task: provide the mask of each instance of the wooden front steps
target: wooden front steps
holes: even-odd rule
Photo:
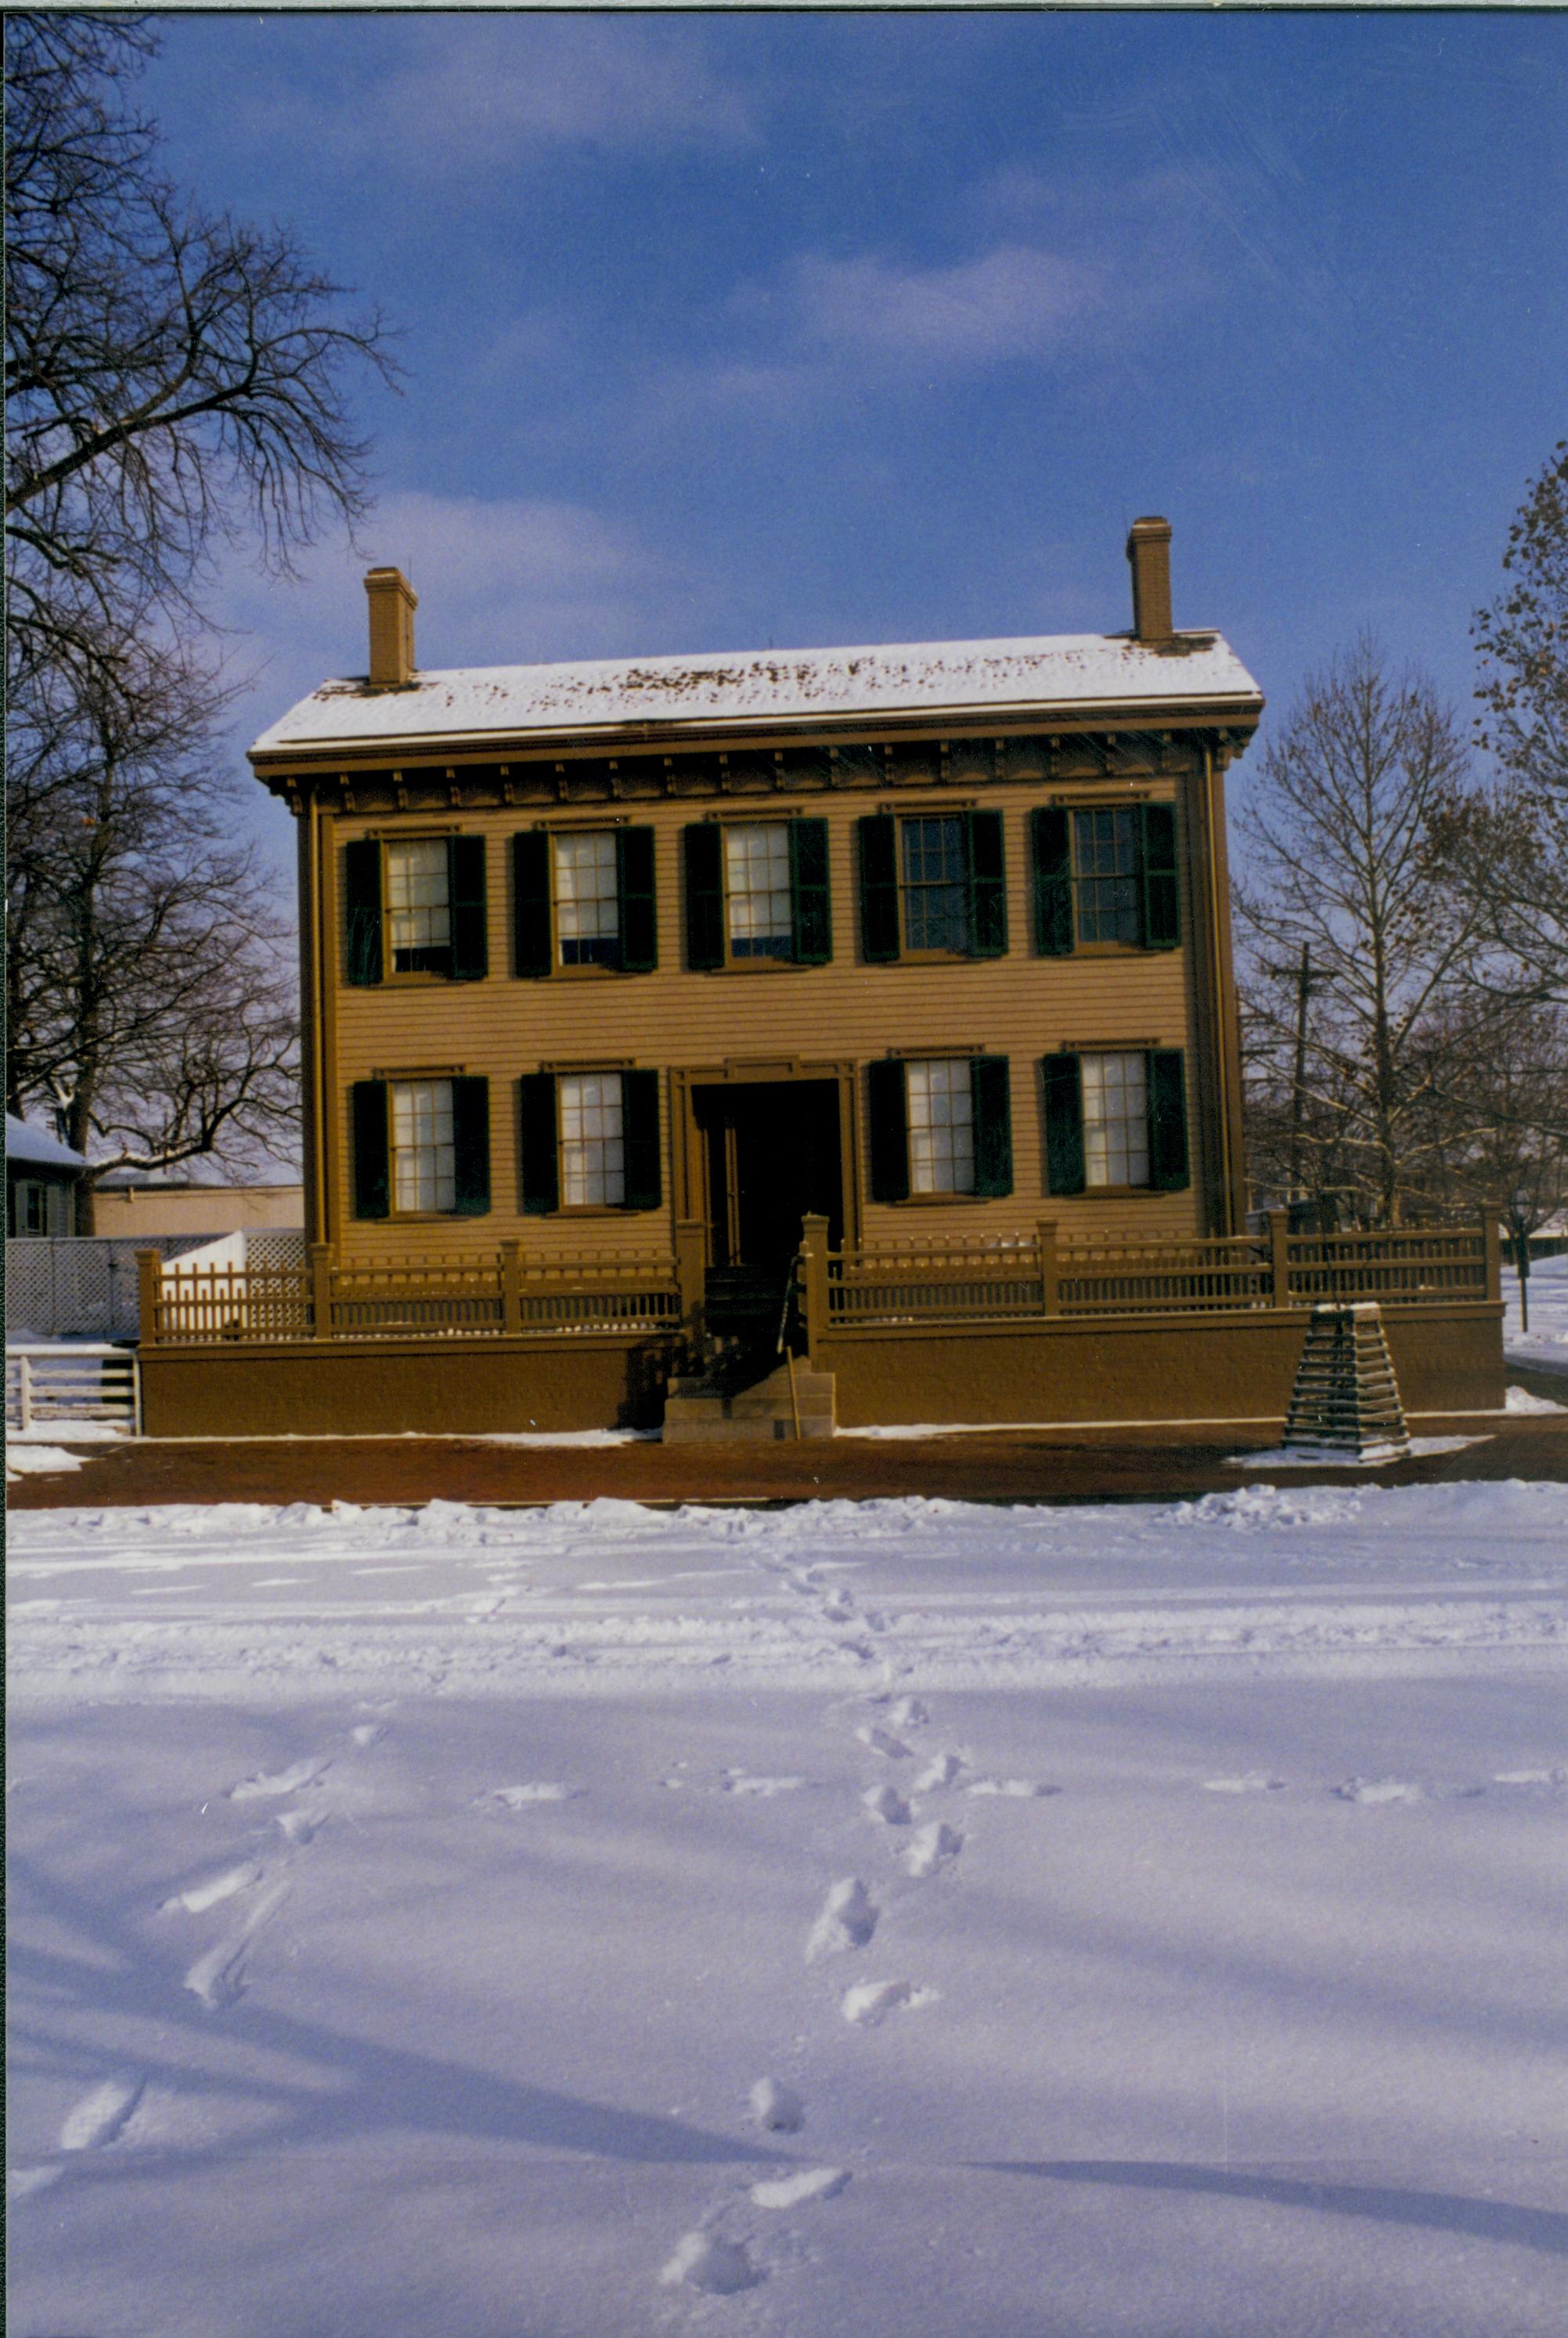
[[[1291,1396],[1283,1440],[1285,1448],[1328,1458],[1385,1459],[1406,1455],[1409,1449],[1407,1428],[1377,1302],[1314,1305]]]
[[[794,1365],[794,1401],[792,1405],[788,1365],[780,1365],[760,1380],[744,1387],[726,1386],[718,1376],[672,1380],[666,1398],[662,1437],[664,1443],[793,1440],[797,1408],[801,1439],[831,1438],[835,1432],[835,1384],[832,1373],[812,1371],[803,1361]]]

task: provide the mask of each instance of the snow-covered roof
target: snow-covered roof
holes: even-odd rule
[[[33,1127],[20,1118],[8,1113],[5,1116],[5,1149],[8,1159],[38,1166],[78,1170],[87,1166],[85,1157],[58,1140]]]
[[[746,727],[795,721],[976,711],[1042,712],[1220,702],[1240,712],[1255,713],[1262,700],[1256,683],[1220,635],[1196,631],[1161,648],[1122,635],[1087,634],[958,643],[775,651],[423,672],[406,687],[373,690],[363,677],[328,680],[262,733],[250,752],[260,757],[319,745],[466,739],[658,725]]]

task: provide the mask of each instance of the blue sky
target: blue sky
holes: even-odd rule
[[[1125,524],[1151,509],[1171,517],[1177,622],[1219,624],[1282,710],[1308,671],[1367,623],[1460,698],[1470,691],[1469,615],[1494,586],[1509,516],[1568,419],[1568,16],[1492,15],[171,15],[145,87],[176,171],[211,204],[289,221],[321,260],[400,326],[405,395],[366,394],[381,499],[358,549],[326,545],[295,588],[227,566],[215,598],[259,679],[239,714],[240,745],[325,673],[363,670],[365,565],[397,560],[416,581],[422,665],[1120,628],[1128,622]],[[287,819],[258,809],[260,831],[286,849]]]

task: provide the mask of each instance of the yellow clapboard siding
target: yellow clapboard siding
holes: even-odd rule
[[[659,1213],[523,1214],[519,1184],[517,1078],[544,1064],[621,1063],[671,1072],[750,1057],[863,1065],[888,1052],[987,1052],[1011,1060],[1014,1192],[1006,1199],[862,1204],[858,1232],[863,1243],[975,1236],[1055,1219],[1063,1235],[1172,1234],[1200,1231],[1202,1116],[1191,1090],[1198,1063],[1191,899],[1179,792],[1167,781],[1139,787],[1143,800],[1177,801],[1184,946],[1170,952],[1130,950],[1042,959],[1034,953],[1027,819],[1034,803],[1063,801],[1060,787],[977,789],[965,800],[1004,811],[1009,952],[1000,959],[868,966],[860,961],[855,821],[887,800],[860,795],[748,805],[749,817],[779,819],[798,811],[828,821],[834,960],[825,967],[686,971],[680,830],[707,807],[688,802],[638,803],[626,816],[655,829],[660,967],[649,975],[568,975],[522,980],[512,975],[511,837],[526,827],[569,830],[595,822],[566,809],[543,823],[519,810],[463,811],[449,825],[486,839],[490,975],[479,982],[404,977],[360,989],[343,982],[343,846],[358,835],[396,833],[397,820],[339,816],[325,821],[336,971],[330,999],[331,1232],[348,1256],[407,1252],[436,1256],[472,1252],[515,1236],[540,1258],[588,1248],[638,1253],[669,1250],[675,1219],[668,1077],[661,1078],[664,1206]],[[1193,1184],[1181,1193],[1053,1197],[1045,1194],[1040,1057],[1063,1046],[1161,1046],[1186,1050]],[[438,1067],[487,1077],[491,1089],[491,1212],[484,1217],[358,1222],[351,1214],[347,1127],[349,1087],[357,1080]],[[868,1193],[863,1069],[857,1079],[860,1192]],[[892,803],[898,811],[954,809],[950,799],[922,796]],[[408,828],[430,832],[430,820],[409,818]]]

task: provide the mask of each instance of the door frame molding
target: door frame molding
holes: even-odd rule
[[[694,1092],[697,1088],[833,1082],[838,1088],[840,1174],[845,1246],[859,1247],[862,1213],[857,1077],[858,1065],[853,1059],[806,1059],[794,1055],[727,1058],[714,1065],[673,1068],[670,1071],[672,1186],[678,1220],[701,1224],[706,1241],[709,1217],[701,1136],[697,1122]]]

